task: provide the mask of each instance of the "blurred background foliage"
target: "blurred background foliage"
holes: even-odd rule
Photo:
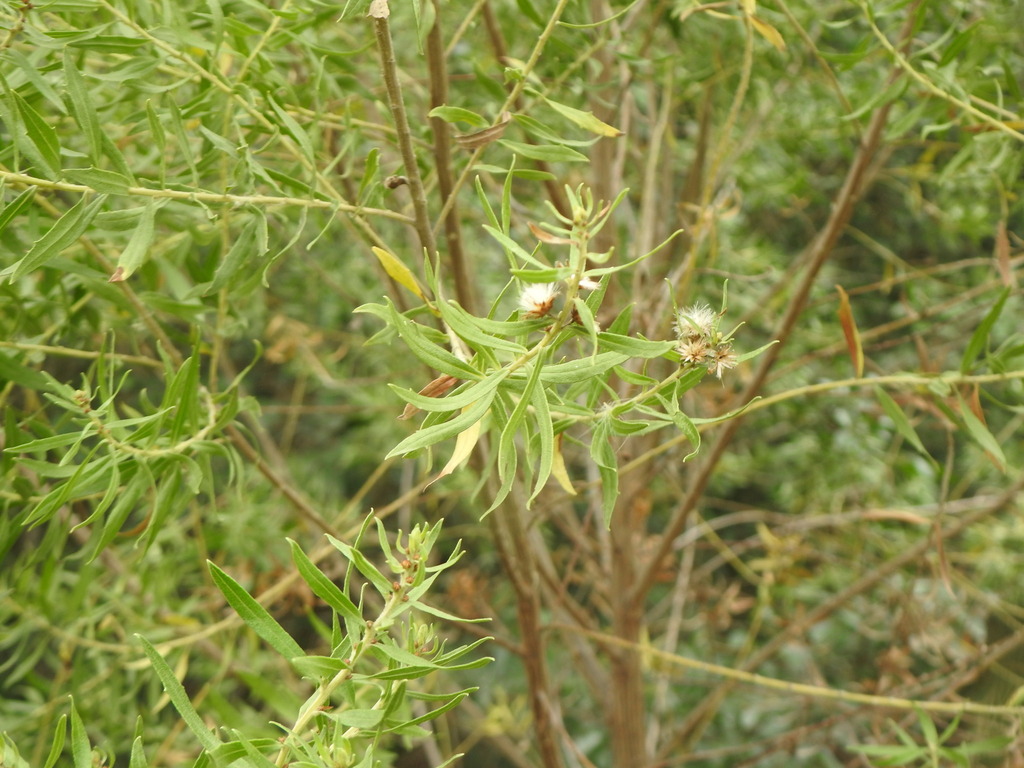
[[[648,478],[616,513],[630,516],[629,546],[657,575],[642,602],[643,756],[632,765],[867,765],[853,744],[898,745],[890,717],[923,744],[929,729],[915,714],[724,682],[649,654],[651,648],[737,669],[757,657],[756,671],[771,678],[914,700],[1019,704],[1024,677],[1020,291],[1024,5],[998,0],[942,2],[604,2],[390,2],[400,88],[441,252],[441,278],[451,280],[456,241],[472,293],[451,293],[483,315],[510,281],[475,188],[496,207],[512,163],[512,236],[531,250],[529,222],[550,221],[569,187],[585,183],[605,200],[630,190],[599,244],[630,260],[684,228],[662,252],[615,279],[598,320],[605,324],[632,305],[634,332],[669,339],[672,304],[719,303],[728,280],[728,325],[743,320],[737,343],[746,352],[779,337],[783,342],[749,412],[710,468],[676,435],[619,444],[621,470]],[[481,690],[438,722],[426,747],[395,741],[396,765],[433,765],[459,751],[466,766],[551,766],[536,744],[517,628],[521,618],[475,467],[431,485],[427,459],[383,459],[412,429],[387,383],[418,390],[435,376],[395,339],[376,337],[381,323],[354,309],[388,294],[404,310],[411,299],[370,252],[378,244],[423,274],[410,194],[395,124],[365,1],[0,1],[0,404],[5,415],[0,487],[0,725],[30,765],[42,765],[70,695],[105,763],[127,764],[139,715],[149,765],[191,763],[199,747],[169,703],[133,635],[157,643],[209,723],[272,739],[307,695],[296,674],[230,614],[203,561],[214,561],[259,596],[294,570],[285,536],[313,549],[327,532],[348,541],[371,508],[392,531],[444,519],[444,552],[461,539],[469,554],[440,581],[432,602],[455,615],[492,617],[486,627],[442,624],[453,643],[491,634],[493,664],[429,684]],[[565,765],[613,765],[615,727],[587,675],[622,650],[603,640],[620,584],[607,568],[614,540],[591,501],[597,480],[586,449],[566,441],[563,454],[578,497],[550,485],[526,519],[558,582],[540,586],[551,688]],[[267,606],[307,653],[327,653],[323,606],[295,580]],[[889,110],[848,217],[803,299],[795,295],[881,109]],[[437,131],[463,136],[504,122],[503,107],[514,113],[499,141],[485,144],[457,194],[458,233],[443,235],[441,185],[465,172],[473,150],[454,141],[446,170],[433,147]],[[1023,758],[1019,717],[966,715],[952,742],[1004,738],[972,764],[1012,765]],[[690,416],[720,416],[755,378],[756,359],[688,393],[682,406]],[[899,417],[858,378],[841,323],[837,284],[848,293],[869,377],[917,377],[885,384]],[[701,470],[708,484],[660,562],[650,563]],[[591,112],[623,135],[601,139],[544,100]],[[443,81],[446,103],[482,117],[449,124],[428,117]],[[567,600],[587,613],[573,618],[597,640],[566,627]],[[429,51],[435,20],[447,69]],[[502,320],[515,306],[509,290],[494,315]],[[791,329],[779,324],[795,301],[801,311]]]

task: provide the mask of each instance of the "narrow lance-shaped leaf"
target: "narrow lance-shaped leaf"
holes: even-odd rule
[[[392,589],[391,581],[372,564],[360,550],[328,535],[328,539],[334,547],[338,549],[377,590],[383,596],[389,595]]]
[[[400,285],[407,289],[423,301],[427,300],[415,277],[409,268],[395,256],[389,252],[376,246],[372,246],[371,249],[388,275]]]
[[[541,373],[544,367],[540,359],[534,361],[530,375],[523,392],[502,430],[498,447],[498,470],[501,484],[487,512],[488,513],[496,509],[509,493],[515,478],[518,460],[515,439],[522,425],[527,423],[526,418],[533,394],[539,383]],[[529,435],[527,431],[525,442],[529,446]]]
[[[184,688],[166,661],[151,643],[140,635],[136,635],[171,701],[185,722],[204,748],[211,751],[217,748],[221,743],[220,739],[208,729],[192,704]]]
[[[144,209],[128,243],[122,252],[115,270],[109,279],[110,282],[120,282],[131,276],[144,262],[154,238],[155,229],[154,224],[156,205],[155,201],[151,201]]]
[[[66,738],[67,730],[67,715],[62,714],[58,720],[51,746],[50,751],[42,768],[53,768],[62,753]]]
[[[94,167],[89,168],[70,168],[65,170],[63,174],[68,181],[88,187],[97,192],[119,195],[127,195],[133,180],[118,171],[107,170]]]
[[[57,177],[61,167],[59,142],[56,131],[17,91],[11,90],[11,94],[15,108],[19,113],[24,131],[21,143],[22,149],[38,163],[46,176],[52,179]],[[12,128],[16,133],[18,129]]]
[[[480,372],[445,349],[427,339],[424,330],[412,320],[400,314],[390,301],[386,301],[387,317],[416,357],[439,372],[448,374],[458,378],[477,380],[481,378]]]
[[[916,450],[935,465],[935,460],[927,451],[906,415],[893,398],[882,388],[876,386],[875,391],[876,397],[885,412],[893,422],[899,434]]]
[[[0,210],[0,233],[2,233],[9,223],[25,208],[30,205],[35,195],[36,187],[29,187],[24,190],[13,200]]]
[[[549,407],[547,390],[541,386],[535,386],[531,399],[533,414],[536,424],[536,433],[538,445],[540,451],[536,464],[536,478],[533,492],[527,502],[528,507],[545,486],[553,470],[554,465],[555,445],[552,420]]]
[[[568,474],[561,448],[563,440],[563,435],[559,434],[556,438],[554,447],[552,467],[552,474],[563,490],[570,495],[576,495],[575,489]]]
[[[836,288],[839,295],[840,303],[838,311],[839,320],[845,337],[849,353],[855,369],[855,376],[859,378],[863,376],[864,356],[859,333],[849,300],[848,295],[842,287],[837,284]]]
[[[215,583],[231,606],[248,626],[285,658],[289,660],[303,655],[303,650],[296,642],[265,609],[234,580],[212,562],[208,561],[208,566]]]
[[[786,48],[785,40],[775,27],[755,15],[751,12],[749,19],[753,28],[779,51],[784,51]]]
[[[960,401],[960,412],[969,435],[985,452],[996,467],[1002,472],[1006,473],[1006,458],[1000,446],[991,432],[982,420],[973,412],[966,402]]]
[[[622,131],[598,119],[592,112],[579,110],[543,97],[546,103],[561,115],[582,128],[603,137],[617,137],[622,135]]]
[[[438,302],[437,306],[444,320],[454,332],[463,339],[475,350],[503,350],[514,355],[520,355],[526,352],[526,348],[521,344],[489,334],[481,322],[452,300],[447,302]]]
[[[92,751],[88,736],[83,722],[72,699],[71,706],[71,749],[74,768],[92,768]]]
[[[472,424],[482,418],[489,408],[495,396],[497,389],[492,389],[482,393],[480,399],[464,410],[458,415],[448,421],[422,429],[406,438],[388,453],[387,458],[403,455],[429,446],[454,436],[466,429]]]
[[[966,374],[970,372],[977,357],[984,350],[993,327],[1000,315],[1012,290],[1008,287],[1003,289],[999,297],[987,313],[983,320],[975,330],[964,352],[960,368],[961,373]]]
[[[479,439],[483,418],[475,422],[466,429],[459,433],[456,439],[456,444],[451,457],[447,463],[437,476],[424,486],[424,490],[437,481],[449,475],[462,465],[470,456]]]
[[[441,119],[448,123],[459,122],[463,122],[475,127],[483,127],[488,125],[488,121],[480,115],[467,109],[445,105],[432,108],[428,114],[428,117]]]
[[[17,262],[0,273],[0,278],[8,277],[12,283],[43,266],[75,242],[86,230],[105,201],[105,195],[100,195],[90,201],[85,196],[70,209],[38,240],[33,244],[28,253]]]
[[[316,595],[326,602],[331,608],[346,618],[357,622],[362,620],[361,614],[350,598],[309,559],[296,542],[288,538],[293,560],[300,574]]]

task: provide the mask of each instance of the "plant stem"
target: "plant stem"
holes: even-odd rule
[[[264,206],[298,206],[308,208],[336,210],[361,216],[377,216],[411,224],[414,220],[402,213],[385,209],[370,208],[328,200],[269,195],[239,195],[209,192],[199,190],[157,189],[145,187],[129,186],[124,188],[123,194],[128,196],[175,200],[187,202],[221,203],[233,206],[255,205]],[[86,194],[98,194],[97,190],[86,185],[48,180],[21,173],[16,173],[0,169],[0,180],[19,185],[31,185],[39,188]]]
[[[493,538],[503,565],[515,592],[520,635],[521,654],[527,677],[537,745],[541,763],[546,768],[561,768],[563,764],[556,727],[557,698],[551,690],[547,671],[545,647],[542,634],[541,607],[541,582],[535,554],[530,544],[523,518],[525,508],[518,487],[513,486],[512,492],[489,518]]]
[[[414,211],[414,224],[421,246],[431,259],[437,251],[433,230],[431,229],[425,191],[415,153],[402,91],[398,79],[398,73],[388,18],[374,18],[373,23],[389,105],[397,132],[397,139],[412,199]]]
[[[430,119],[433,136],[434,161],[441,198],[445,204],[452,198],[444,223],[448,262],[453,273],[456,297],[463,309],[472,314],[476,313],[476,294],[473,288],[474,282],[463,250],[457,201],[453,199],[454,185],[451,169],[452,165],[449,126],[444,120],[434,117]],[[441,35],[441,8],[438,0],[432,0],[435,13],[435,21],[426,39],[426,53],[430,78],[430,108],[443,105],[447,102],[448,80],[444,45]]]

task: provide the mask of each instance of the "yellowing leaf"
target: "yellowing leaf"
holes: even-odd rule
[[[756,0],[742,0],[742,6],[745,13],[752,16],[756,11]]]
[[[483,417],[475,422],[469,427],[458,434],[454,451],[448,462],[436,477],[427,484],[424,488],[428,487],[439,480],[451,474],[468,458],[479,439]]]
[[[751,13],[749,17],[752,25],[760,34],[778,50],[782,51],[786,49],[786,44],[780,33],[771,25],[755,16]]]
[[[576,492],[568,475],[564,460],[561,452],[562,436],[560,433],[556,439],[554,448],[551,473],[565,492],[571,495],[576,495]]]
[[[405,264],[389,252],[373,245],[372,250],[389,276],[401,285],[409,290],[425,302],[426,298],[415,277]]]
[[[622,131],[596,118],[592,112],[579,110],[545,98],[548,105],[572,122],[585,129],[600,136],[615,137],[622,135]]]
[[[858,378],[863,375],[864,355],[859,334],[848,296],[842,287],[836,286],[840,299],[838,314],[850,355],[855,367],[855,374]]]

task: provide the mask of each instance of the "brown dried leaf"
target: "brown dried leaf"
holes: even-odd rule
[[[450,375],[445,374],[433,380],[420,390],[418,394],[430,397],[438,398],[443,396],[449,392],[460,380]],[[406,420],[412,417],[419,409],[411,403],[406,405],[399,419]]]
[[[839,294],[840,302],[838,314],[849,352],[855,368],[855,375],[859,378],[863,375],[864,361],[864,355],[859,334],[848,296],[843,288],[837,284],[836,288]]]
[[[462,147],[468,149],[474,149],[484,146],[501,138],[504,132],[506,127],[512,118],[511,113],[506,111],[500,116],[499,121],[489,127],[473,133],[455,136],[455,141]]]
[[[1009,287],[1016,287],[1015,275],[1011,264],[1010,245],[1005,218],[998,223],[995,239],[994,253],[997,271],[1004,286]]]
[[[528,226],[530,231],[540,242],[552,244],[572,244],[572,239],[560,237],[548,232],[532,222],[528,222]]]

